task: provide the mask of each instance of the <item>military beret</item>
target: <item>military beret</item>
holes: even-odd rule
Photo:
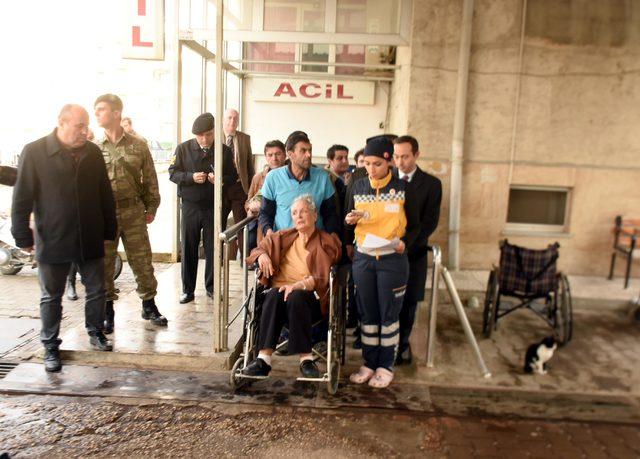
[[[207,112],[200,115],[196,118],[193,124],[192,131],[193,135],[199,135],[211,130],[214,128],[214,118],[212,114]]]
[[[384,159],[390,161],[394,150],[393,143],[389,138],[383,136],[379,136],[370,139],[367,143],[364,150],[364,156],[376,156]]]

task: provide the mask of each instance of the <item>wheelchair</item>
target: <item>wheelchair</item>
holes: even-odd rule
[[[326,349],[319,349],[325,346],[314,346],[312,352],[315,360],[324,362],[327,370],[318,378],[310,378],[298,377],[297,381],[325,383],[328,393],[333,395],[337,392],[340,376],[341,367],[345,361],[346,323],[346,295],[349,271],[348,266],[331,266],[329,278],[329,290],[330,294],[328,315],[324,319],[328,322],[326,342]],[[258,282],[258,270],[256,267],[254,284],[243,304],[243,341],[242,352],[232,367],[229,378],[229,383],[234,392],[259,380],[268,379],[268,376],[251,376],[242,374],[242,370],[258,356],[258,340],[263,297],[267,289]],[[276,351],[287,344],[286,340],[278,344]]]
[[[493,331],[497,329],[499,319],[519,309],[526,308],[533,312],[552,328],[559,345],[566,345],[572,338],[572,302],[569,282],[567,276],[556,270],[556,263],[559,256],[559,244],[555,243],[542,250],[533,250],[511,244],[505,239],[500,244],[500,262],[498,267],[494,266],[489,276],[485,298],[483,314],[483,335],[487,338],[491,337]],[[506,297],[512,297],[518,302],[514,306],[501,304]]]

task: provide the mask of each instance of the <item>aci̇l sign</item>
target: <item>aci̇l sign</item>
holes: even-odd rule
[[[124,3],[125,12],[124,19],[126,23],[124,44],[123,49],[123,58],[160,60],[164,59],[164,9],[163,0],[127,0]]]
[[[346,104],[373,105],[375,100],[375,83],[364,81],[349,81],[304,79],[254,78],[251,84],[251,97],[257,101],[269,101],[301,103]]]

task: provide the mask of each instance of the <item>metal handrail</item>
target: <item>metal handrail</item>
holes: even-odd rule
[[[239,232],[246,226],[253,221],[257,219],[257,216],[247,216],[246,218],[235,224],[223,232],[219,233],[219,239],[224,242],[230,242],[237,238]]]
[[[255,216],[249,216],[219,234],[219,239],[223,244],[222,284],[222,296],[220,306],[221,330],[219,340],[219,349],[224,350],[228,349],[228,330],[239,314],[242,308],[235,314],[233,318],[229,322],[229,287],[230,277],[229,268],[231,243],[237,239],[240,231],[243,231],[243,239],[242,256],[246,258],[248,250],[248,240],[249,236],[248,225],[258,218]],[[246,300],[248,292],[248,267],[246,261],[242,259],[243,275],[243,305]]]

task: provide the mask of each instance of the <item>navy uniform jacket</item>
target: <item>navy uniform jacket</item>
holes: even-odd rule
[[[196,184],[193,179],[193,173],[198,172],[213,173],[214,161],[214,147],[210,148],[208,152],[204,152],[195,139],[191,139],[178,145],[169,168],[169,179],[178,185],[177,192],[182,201],[193,204],[205,209],[213,209],[214,203],[214,185],[207,180],[202,184]],[[223,167],[226,172],[235,168],[233,161],[233,155],[229,147],[223,144]],[[219,174],[215,174],[217,179],[221,178]],[[223,185],[226,183],[223,177]]]

